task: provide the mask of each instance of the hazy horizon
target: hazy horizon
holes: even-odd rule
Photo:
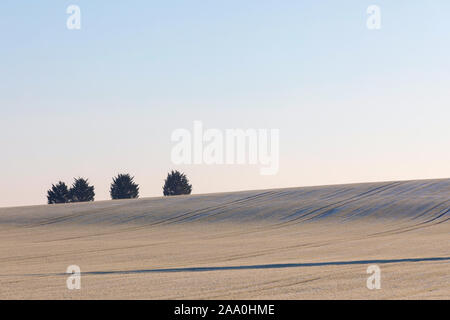
[[[60,180],[71,186],[74,177],[85,177],[95,186],[96,200],[108,200],[111,178],[119,173],[131,173],[140,187],[140,197],[162,196],[162,186],[167,173],[173,169],[185,172],[193,186],[193,194],[231,191],[384,181],[450,178],[450,91],[450,46],[445,39],[450,39],[449,1],[439,0],[428,3],[417,1],[361,1],[285,2],[260,1],[212,3],[181,1],[174,4],[137,1],[131,4],[90,2],[85,0],[54,2],[49,0],[23,4],[19,1],[5,1],[0,4],[1,75],[0,82],[0,166],[3,170],[0,182],[0,207],[45,204],[47,189]],[[279,172],[275,175],[263,176],[255,165],[174,165],[171,160],[171,133],[178,128],[192,129],[194,120],[201,120],[206,128],[233,129],[263,128],[280,130]],[[368,30],[366,8],[373,4],[381,7],[381,30]],[[68,30],[66,7],[77,4],[81,10],[81,30]]]

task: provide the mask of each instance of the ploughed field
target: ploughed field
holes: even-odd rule
[[[450,179],[403,181],[266,190],[130,200],[103,201],[77,204],[0,208],[0,299],[332,299],[450,299]],[[71,264],[81,268],[81,289],[69,290],[65,282],[69,276],[66,271]],[[380,289],[369,290],[366,285],[368,276],[367,267],[377,265],[381,271]]]

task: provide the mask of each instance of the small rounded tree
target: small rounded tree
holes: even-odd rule
[[[139,198],[139,185],[133,182],[134,177],[132,177],[128,174],[118,174],[118,176],[113,179],[110,190],[110,194],[112,199],[124,199]]]
[[[63,182],[59,181],[56,185],[52,184],[52,188],[51,189],[47,191],[47,194],[48,204],[52,204],[65,203],[69,202],[70,196],[69,191],[67,185]]]
[[[163,192],[164,196],[183,195],[190,194],[192,190],[192,186],[189,182],[185,174],[178,171],[173,171],[172,169],[171,173],[168,173],[165,183],[163,187]]]
[[[81,202],[94,201],[95,194],[94,190],[94,186],[90,186],[87,179],[81,178],[77,178],[74,182],[69,192],[70,194],[70,201],[73,202]]]

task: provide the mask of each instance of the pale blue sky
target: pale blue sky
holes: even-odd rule
[[[4,1],[0,2],[0,165],[2,172],[0,183],[0,206],[46,203],[45,193],[52,183],[61,180],[71,183],[72,177],[87,176],[95,186],[98,200],[109,198],[108,190],[112,175],[129,171],[141,185],[141,196],[159,196],[166,173],[173,168],[185,171],[193,184],[195,193],[384,180],[450,177],[450,18],[449,0],[348,1],[121,1]],[[280,128],[280,172],[274,176],[260,176],[258,166],[175,166],[170,162],[171,132],[178,128],[192,129],[193,120],[202,120],[206,128]],[[381,7],[381,30],[371,31],[366,28],[366,8],[373,3]],[[81,30],[68,30],[66,9],[72,3],[81,8]]]

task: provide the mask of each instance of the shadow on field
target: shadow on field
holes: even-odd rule
[[[83,274],[93,275],[124,274],[155,273],[189,272],[225,271],[230,270],[243,270],[266,269],[279,269],[288,268],[309,267],[328,266],[351,265],[376,264],[398,263],[411,262],[415,262],[450,261],[450,257],[431,257],[427,258],[416,258],[394,259],[363,260],[326,262],[306,263],[267,264],[259,265],[233,266],[200,267],[175,268],[157,269],[127,270],[123,271],[103,271],[83,272]]]

